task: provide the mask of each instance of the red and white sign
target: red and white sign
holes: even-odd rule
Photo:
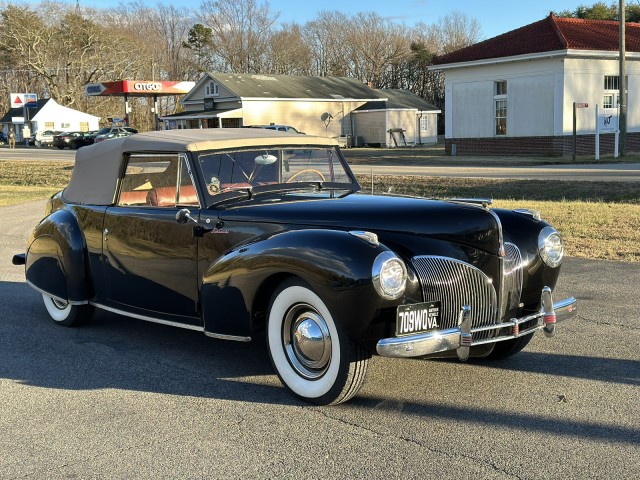
[[[9,108],[20,108],[24,107],[25,102],[24,95],[23,93],[11,93],[10,96],[11,103],[11,107]]]
[[[10,93],[11,108],[21,108],[25,107],[30,108],[37,108],[37,95],[30,93]]]
[[[122,80],[122,81],[96,83],[84,85],[85,95],[90,96],[126,95],[137,96],[170,95],[179,95],[188,93],[195,85],[195,82],[183,81],[184,82],[168,81],[143,81]]]

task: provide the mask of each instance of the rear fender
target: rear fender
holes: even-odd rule
[[[388,249],[383,245],[373,245],[344,231],[322,230],[309,229],[284,232],[258,242],[244,246],[227,254],[209,267],[203,278],[201,297],[205,329],[208,333],[220,336],[251,337],[257,313],[265,311],[270,297],[283,279],[294,276],[307,283],[325,303],[336,320],[340,323],[355,337],[367,327],[375,312],[384,304],[372,285],[372,266],[377,255]]]
[[[93,289],[88,269],[85,240],[74,215],[67,210],[58,210],[41,221],[32,234],[26,257],[26,279],[34,288],[51,295],[71,302],[84,303],[93,296]]]

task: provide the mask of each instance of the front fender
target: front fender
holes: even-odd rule
[[[550,225],[542,220],[537,220],[530,215],[516,211],[508,210],[494,209],[500,219],[503,227],[504,240],[516,244],[521,251],[523,266],[523,289],[521,301],[526,305],[532,305],[540,303],[540,292],[546,286],[554,289],[560,273],[561,266],[554,268],[547,265],[543,262],[538,252],[538,235],[543,228]]]
[[[336,320],[355,337],[367,327],[375,312],[384,304],[372,285],[372,264],[377,255],[388,249],[383,245],[373,245],[344,231],[308,229],[283,232],[252,244],[244,246],[229,253],[210,265],[203,278],[201,298],[205,331],[216,334],[244,337],[250,337],[256,313],[282,280],[290,276],[298,277],[307,283],[325,303]]]
[[[93,290],[91,285],[86,254],[86,244],[76,218],[72,213],[66,210],[58,210],[41,221],[33,231],[27,251],[25,265],[27,281],[37,289],[56,297],[78,303],[85,302],[91,298]]]

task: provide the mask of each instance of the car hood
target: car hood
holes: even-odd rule
[[[371,231],[383,237],[385,232],[392,233],[403,233],[411,235],[426,236],[474,247],[492,254],[497,254],[501,248],[502,236],[501,227],[498,217],[489,210],[475,204],[404,197],[355,194],[340,198],[316,198],[307,196],[297,199],[288,197],[285,201],[271,202],[261,202],[259,197],[254,201],[230,207],[220,212],[220,219],[226,222],[232,221],[261,222],[306,227],[313,227]]]

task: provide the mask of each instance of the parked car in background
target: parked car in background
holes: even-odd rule
[[[204,333],[213,338],[246,342],[266,333],[266,346],[274,369],[285,387],[301,399],[323,405],[340,403],[354,396],[363,385],[371,354],[390,357],[504,358],[519,353],[539,330],[553,337],[557,321],[576,316],[577,301],[572,297],[553,302],[552,297],[565,252],[561,235],[535,211],[495,209],[487,199],[438,200],[363,193],[335,140],[321,137],[236,128],[150,132],[104,142],[78,151],[69,186],[48,200],[44,219],[37,224],[23,253],[14,255],[13,264],[24,265],[27,283],[41,294],[49,317],[60,326],[73,326],[89,319],[96,309]],[[465,374],[461,368],[458,375],[468,375],[468,393],[485,386],[475,370]],[[427,389],[446,389],[446,381],[415,377]],[[35,318],[25,323],[25,329],[38,329]],[[512,370],[514,381],[524,372]],[[408,363],[406,376],[414,375]]]
[[[58,135],[65,132],[50,130],[45,130],[43,131],[39,131],[32,135],[33,143],[36,146],[40,147],[51,146],[53,143],[53,139],[55,135]]]
[[[83,137],[84,133],[85,132],[77,131],[75,132],[64,132],[54,135],[52,145],[60,149],[63,149],[68,147],[71,148],[72,142],[77,139]]]
[[[246,126],[246,128],[259,128],[284,132],[298,134],[304,134],[304,132],[299,131],[295,128],[287,125],[282,125],[270,124],[268,125],[256,125]]]
[[[8,139],[5,133],[1,131],[0,132],[0,145],[2,145],[8,143]]]
[[[132,135],[138,133],[138,131],[131,127],[104,127],[98,131],[94,139],[94,143],[99,143],[103,141],[115,138],[124,137]]]
[[[82,135],[76,136],[69,140],[69,148],[74,150],[85,146],[93,144],[98,131],[82,132]]]

